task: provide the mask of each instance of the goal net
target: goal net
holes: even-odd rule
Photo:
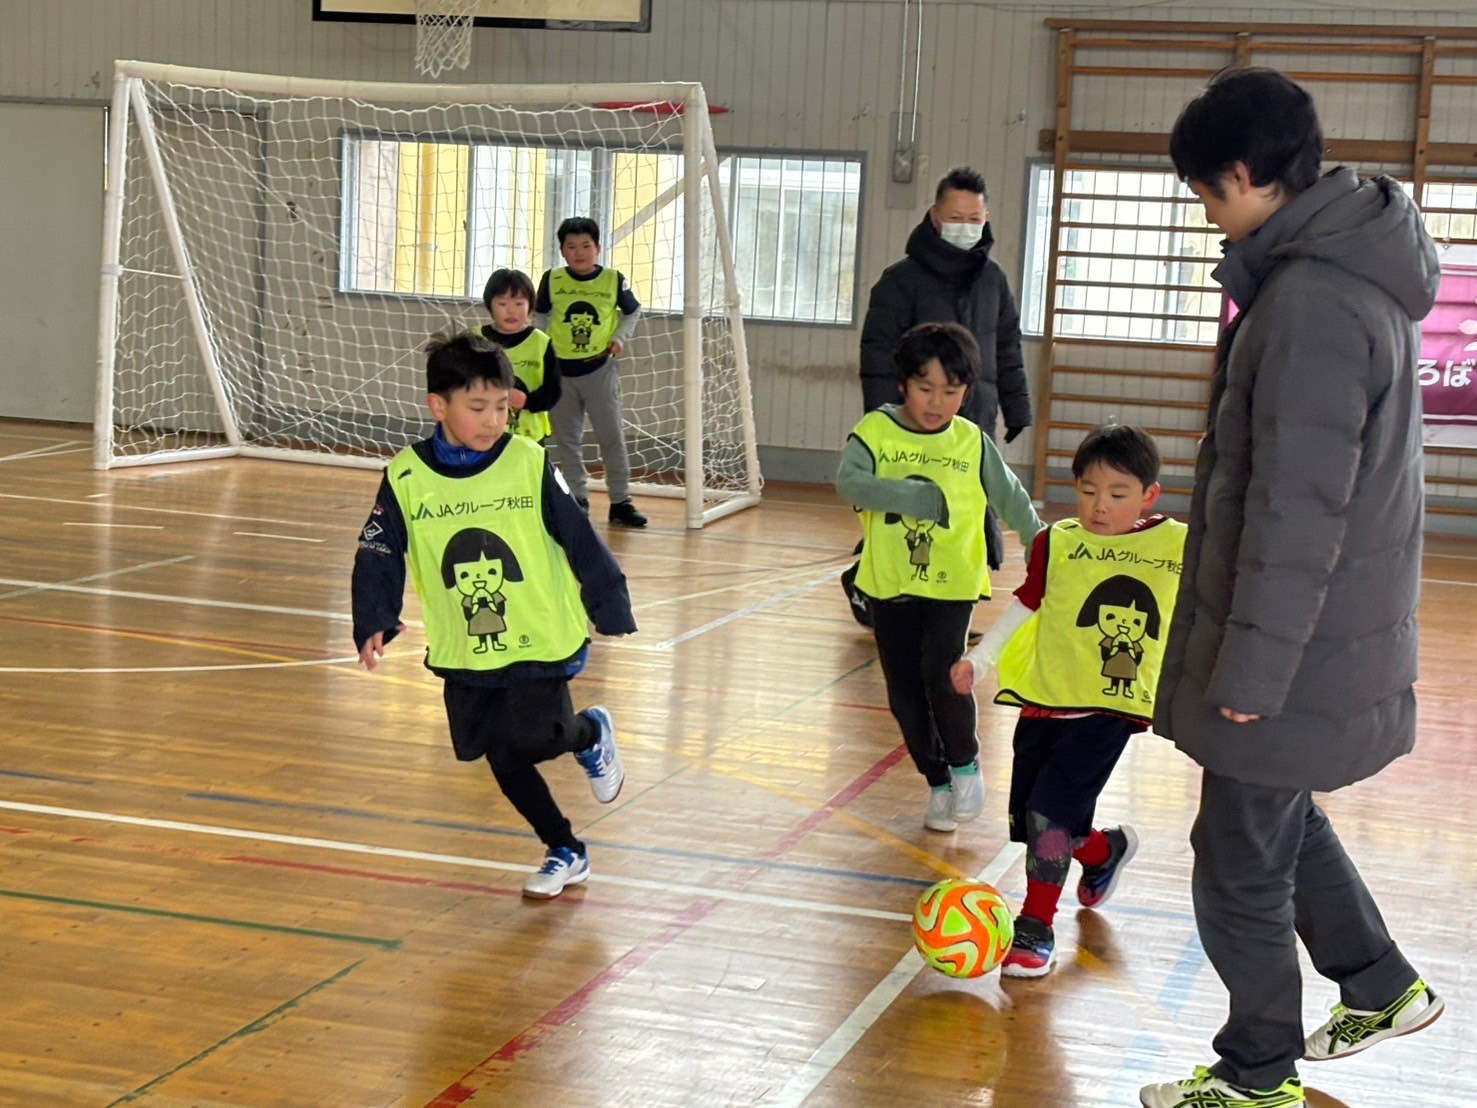
[[[523,270],[536,285],[542,272],[561,263],[555,231],[565,217],[592,216],[602,229],[603,264],[626,275],[645,313],[618,365],[636,491],[685,498],[689,527],[757,502],[760,488],[746,353],[717,156],[702,88],[692,84],[505,86],[374,84],[226,73],[119,62],[110,124],[95,459],[100,468],[234,455],[371,466],[428,432],[422,348],[432,332],[489,323],[480,295],[489,273],[504,266]]]

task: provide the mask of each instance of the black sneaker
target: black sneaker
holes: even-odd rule
[[[611,524],[633,528],[644,528],[648,522],[647,518],[636,509],[632,501],[627,500],[619,503],[612,503],[609,509],[608,519]]]
[[[1078,902],[1085,908],[1097,908],[1104,904],[1112,895],[1123,869],[1135,856],[1140,843],[1132,826],[1124,825],[1117,828],[1105,829],[1105,834],[1109,842],[1110,852],[1108,859],[1099,866],[1084,866],[1077,889]]]
[[[575,497],[577,504],[583,512],[587,515],[589,514],[589,502],[587,498]]]

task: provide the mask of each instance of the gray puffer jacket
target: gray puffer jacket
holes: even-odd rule
[[[1159,688],[1155,728],[1211,772],[1247,783],[1328,791],[1372,775],[1414,746],[1418,640],[1416,618],[1422,548],[1423,480],[1420,395],[1417,381],[1418,323],[1432,307],[1439,279],[1438,257],[1417,210],[1395,181],[1381,177],[1360,182],[1350,169],[1340,167],[1280,209],[1256,234],[1229,246],[1215,276],[1243,312],[1221,340],[1207,426],[1198,456],[1181,585]],[[1220,717],[1221,706],[1262,718],[1239,726]]]

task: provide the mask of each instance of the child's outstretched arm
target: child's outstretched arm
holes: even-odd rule
[[[552,305],[550,291],[549,271],[545,270],[540,279],[531,315],[531,322],[535,328],[547,332],[552,312]]]
[[[1045,526],[1036,512],[1029,494],[1011,469],[1007,466],[994,442],[986,435],[983,440],[981,475],[988,502],[1007,527],[1018,535],[1023,545],[1029,551],[1034,536]]]
[[[984,672],[995,667],[1005,645],[1033,613],[1018,599],[1014,599],[999,619],[966,656],[951,667],[950,676],[954,691],[960,695],[968,695]]]
[[[930,483],[878,477],[875,472],[875,463],[869,448],[853,435],[845,445],[836,480],[837,490],[842,499],[857,509],[874,512],[895,513],[917,519],[936,521],[943,517],[945,506],[944,495],[938,487]]]
[[[534,413],[550,411],[558,402],[562,394],[562,377],[554,350],[551,344],[546,347],[543,365],[543,382],[539,387],[528,392],[526,398],[523,410]]]
[[[543,514],[546,529],[564,551],[581,589],[581,599],[591,622],[602,635],[617,636],[635,633],[637,629],[624,573],[562,481],[557,476],[548,462],[544,481]]]
[[[362,664],[370,671],[374,669],[386,646],[404,627],[400,620],[405,584],[405,557],[408,544],[403,515],[386,478],[382,478],[374,507],[360,534],[352,575],[353,638]]]

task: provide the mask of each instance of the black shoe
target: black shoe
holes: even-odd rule
[[[589,514],[589,502],[587,498],[575,497],[576,502],[582,511],[587,515]]]
[[[610,507],[608,517],[609,523],[632,528],[644,528],[648,522],[647,518],[636,509],[632,501],[627,500],[619,503],[613,503]]]
[[[967,645],[971,647],[978,644],[984,637],[983,632],[975,630],[970,630],[967,634]]]

